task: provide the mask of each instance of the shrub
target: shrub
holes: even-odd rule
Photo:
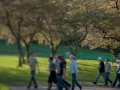
[[[0,84],[0,90],[10,90],[6,85],[2,84]]]

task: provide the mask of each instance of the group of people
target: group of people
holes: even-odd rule
[[[56,84],[57,86],[57,90],[63,90],[64,87],[66,90],[70,90],[70,88],[72,88],[71,90],[74,90],[75,86],[75,83],[79,88],[79,90],[82,90],[82,86],[78,83],[76,79],[78,72],[78,66],[76,62],[76,57],[73,55],[71,55],[69,56],[70,60],[70,73],[72,76],[72,85],[70,84],[66,81],[65,82],[66,67],[67,62],[66,62],[64,57],[63,56],[59,56],[53,57],[52,56],[48,58],[49,63],[48,67],[48,71],[50,72],[48,79],[48,86],[47,90],[51,90],[52,86],[52,82]],[[30,67],[31,75],[30,81],[27,88],[30,89],[30,87],[33,81],[36,89],[38,87],[36,83],[36,81],[34,75],[35,77],[36,66],[38,69],[39,74],[40,72],[40,70],[38,66],[38,63],[34,56],[36,55],[33,53],[31,53],[30,56],[29,60],[28,58],[28,63]]]
[[[110,64],[108,59],[105,59],[105,63],[106,61],[105,65],[104,62],[103,62],[101,57],[98,57],[97,61],[98,60],[99,61],[99,65],[97,69],[99,70],[98,74],[96,78],[93,82],[93,84],[97,84],[98,81],[100,76],[102,75],[104,80],[104,85],[107,86],[108,86],[108,81],[110,83],[112,87],[116,87],[116,84],[118,80],[120,81],[120,58],[117,58],[116,62],[117,64],[116,77],[114,81],[114,83],[109,77],[111,70],[111,64]],[[119,83],[117,86],[119,89],[120,87],[120,82]]]
[[[48,59],[49,63],[48,67],[48,71],[50,72],[48,79],[48,86],[47,90],[51,90],[52,86],[52,83],[55,83],[57,86],[57,90],[63,90],[64,87],[65,89],[66,90],[70,90],[71,87],[71,90],[74,90],[75,86],[75,83],[79,88],[79,90],[82,90],[82,86],[78,83],[76,78],[78,73],[78,66],[76,61],[76,57],[74,55],[70,55],[69,57],[70,61],[70,73],[72,77],[72,85],[68,83],[65,79],[66,70],[66,66],[67,62],[66,62],[64,57],[62,56],[55,56],[57,57],[50,56]],[[113,81],[109,79],[109,77],[111,70],[111,64],[110,64],[108,59],[105,59],[105,63],[106,61],[105,65],[104,62],[103,62],[101,57],[98,57],[99,65],[97,69],[99,70],[98,74],[96,78],[93,82],[93,84],[97,84],[98,81],[100,76],[102,75],[104,80],[104,85],[107,86],[109,81],[113,88],[114,87],[115,87],[118,80],[118,78],[120,82],[120,60],[118,57],[116,61],[117,65],[116,77],[114,81],[113,83]],[[31,53],[29,58],[28,60],[28,64],[30,67],[31,74],[30,81],[27,87],[29,90],[33,81],[35,86],[34,88],[38,88],[35,78],[35,76],[36,66],[38,69],[38,73],[40,73],[40,71],[37,60],[36,61],[35,54],[33,53]],[[119,88],[120,88],[120,83],[116,86]]]

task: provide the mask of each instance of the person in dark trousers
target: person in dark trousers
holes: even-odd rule
[[[116,63],[117,63],[117,67],[116,76],[112,86],[115,87],[117,82],[119,78],[118,77],[118,73],[117,73],[120,67],[120,62],[119,58],[117,58]]]
[[[62,90],[62,86],[67,90],[69,90],[67,86],[65,85],[63,81],[65,76],[65,72],[66,74],[65,69],[65,64],[62,62],[64,61],[62,56],[57,56],[56,59],[58,63],[57,70],[57,88],[58,90]]]
[[[111,69],[111,64],[110,64],[108,59],[105,59],[106,64],[105,65],[105,86],[108,86],[108,80],[111,84],[112,86],[112,82],[109,78],[110,73]]]
[[[93,84],[97,84],[98,81],[100,76],[102,75],[104,80],[104,85],[105,83],[105,69],[104,62],[103,62],[101,57],[97,57],[99,58],[97,59],[99,62],[98,70],[99,70],[98,74],[96,78],[93,82]]]
[[[120,66],[117,72],[117,76],[119,80],[119,84],[117,86],[119,90],[120,86]]]
[[[82,86],[78,83],[76,79],[78,72],[78,68],[75,58],[75,56],[71,55],[70,56],[70,61],[71,59],[70,66],[70,72],[72,75],[72,89],[70,90],[74,90],[75,84],[79,87],[80,90],[82,90]]]
[[[69,87],[70,89],[71,85],[72,84],[70,84],[66,81],[64,80],[66,79],[63,79],[63,83]],[[64,57],[62,55],[63,61],[63,62],[65,65],[65,71],[66,69],[66,65],[67,63]]]
[[[30,66],[30,70],[31,74],[30,81],[27,88],[30,89],[32,82],[34,82],[35,87],[34,88],[36,89],[38,87],[35,79],[35,75],[36,67],[38,68],[38,73],[40,73],[40,71],[37,60],[35,58],[35,54],[32,52],[30,55],[30,56],[28,60],[28,65]]]
[[[51,57],[50,56],[48,62],[49,60],[49,65],[48,70],[50,73],[48,80],[48,90],[51,90],[52,84],[53,81],[56,85],[57,83],[56,77],[56,73],[55,69],[56,71],[56,66],[53,62],[53,58]]]

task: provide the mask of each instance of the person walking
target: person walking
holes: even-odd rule
[[[105,65],[105,86],[108,86],[108,80],[111,84],[112,86],[112,82],[109,78],[110,73],[111,69],[111,64],[110,64],[108,59],[105,59],[106,64]]]
[[[71,60],[70,65],[70,72],[72,75],[72,89],[70,90],[74,90],[75,86],[75,83],[79,88],[81,90],[82,90],[82,86],[78,83],[76,79],[78,72],[78,68],[75,58],[75,56],[71,55],[70,56],[70,62]]]
[[[70,89],[71,85],[72,84],[70,84],[64,79],[63,78],[63,83],[69,87]],[[64,66],[65,64],[65,72],[66,70],[66,65],[67,63],[64,57],[62,55]]]
[[[104,85],[105,83],[105,69],[104,62],[103,62],[101,57],[97,57],[99,58],[97,59],[99,62],[98,70],[99,70],[98,74],[96,78],[93,82],[93,84],[97,84],[98,81],[100,76],[102,75],[104,80]]]
[[[32,82],[34,82],[35,87],[34,88],[36,89],[38,87],[35,79],[35,75],[36,67],[38,68],[38,73],[40,73],[40,71],[37,60],[35,57],[35,54],[32,52],[30,55],[30,56],[27,62],[30,67],[30,70],[31,74],[30,81],[27,88],[30,89]]]
[[[66,74],[65,69],[65,64],[62,62],[64,61],[62,56],[57,56],[56,58],[58,63],[57,70],[57,88],[58,90],[62,90],[62,86],[67,90],[69,90],[69,88],[65,85],[63,81],[65,77],[65,72]]]
[[[118,58],[117,57],[116,64],[117,62],[117,67],[116,76],[112,86],[115,87],[117,82],[119,78],[118,77],[118,73],[117,73],[120,67],[120,59]]]
[[[51,90],[52,84],[53,81],[56,85],[57,83],[56,77],[56,73],[55,69],[56,71],[56,66],[53,62],[53,58],[51,57],[50,56],[48,62],[49,60],[49,65],[48,70],[50,73],[48,80],[48,90]]]
[[[119,80],[119,84],[117,86],[119,90],[120,86],[120,66],[117,72],[117,76]]]

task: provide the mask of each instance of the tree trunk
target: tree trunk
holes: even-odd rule
[[[53,46],[50,46],[51,52],[51,56],[53,56],[54,58],[55,52],[55,51]]]
[[[18,38],[17,43],[18,53],[19,59],[18,66],[22,66],[22,51],[20,41]]]
[[[54,56],[59,46],[58,44],[55,48],[53,43],[52,45],[51,43],[50,47],[51,51],[51,55]]]
[[[24,54],[21,48],[21,52],[22,62],[23,64],[27,63],[25,61]]]
[[[26,52],[26,56],[28,61],[30,54],[30,44],[25,44]]]
[[[76,56],[78,50],[78,46],[75,46],[75,50],[74,51],[74,47],[70,45],[70,48],[72,55]]]
[[[110,53],[112,54],[114,58],[117,58],[119,53],[114,49],[110,49]]]

